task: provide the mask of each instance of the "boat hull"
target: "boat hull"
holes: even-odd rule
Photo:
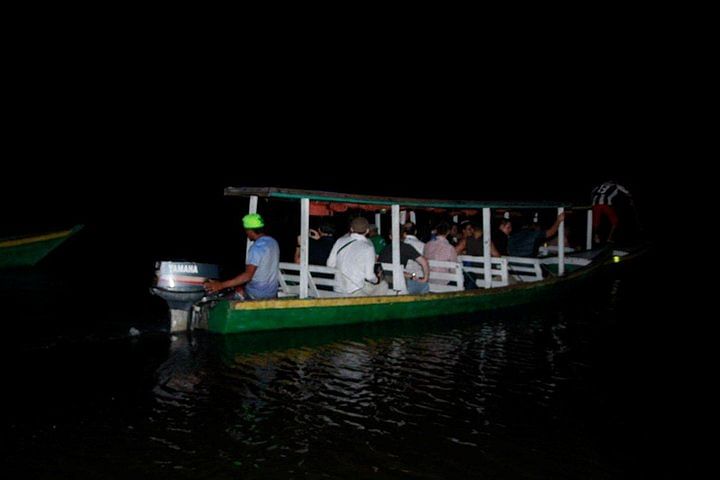
[[[468,313],[514,306],[552,298],[583,283],[601,268],[602,263],[586,267],[561,278],[557,277],[538,282],[512,285],[507,287],[448,293],[375,297],[353,297],[310,299],[281,299],[249,302],[221,301],[211,309],[207,324],[208,331],[223,334],[351,324],[400,319],[420,318]]]
[[[83,227],[79,225],[72,229],[58,232],[35,236],[4,240],[0,241],[0,268],[9,268],[34,266],[47,255],[75,233]]]

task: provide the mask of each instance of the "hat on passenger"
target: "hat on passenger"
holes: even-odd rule
[[[369,223],[367,219],[363,217],[358,217],[353,219],[351,223],[351,230],[356,233],[365,234],[369,229]]]
[[[243,227],[247,229],[255,229],[264,227],[264,223],[263,218],[258,214],[254,213],[250,214],[244,216],[242,220],[243,222]]]

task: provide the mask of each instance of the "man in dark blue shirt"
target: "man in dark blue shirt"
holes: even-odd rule
[[[539,245],[546,240],[553,237],[557,232],[562,221],[564,220],[565,214],[561,213],[557,218],[553,225],[547,230],[543,230],[534,225],[516,232],[511,233],[508,238],[507,248],[509,256],[528,257],[532,257],[537,256]]]

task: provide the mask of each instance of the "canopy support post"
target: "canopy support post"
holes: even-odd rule
[[[299,296],[302,300],[308,297],[309,269],[308,265],[309,261],[309,218],[310,202],[308,198],[303,198],[301,201],[300,249],[300,275]]]
[[[253,195],[249,197],[249,207],[248,214],[253,214],[257,213],[258,197],[259,196]],[[246,260],[250,249],[253,243],[250,239],[247,239],[246,244]]]
[[[586,250],[591,250],[593,245],[593,213],[592,208],[589,208],[587,212],[587,227],[586,246]]]
[[[491,288],[492,284],[491,252],[491,221],[490,208],[483,208],[483,240],[484,268],[485,288]]]
[[[400,262],[400,206],[396,204],[391,206],[392,219],[391,217],[392,253],[393,277],[393,290],[400,290],[404,284],[403,271]]]
[[[558,235],[558,275],[563,277],[565,270],[564,260],[565,256],[565,229],[564,220],[559,224]],[[564,207],[559,207],[557,211],[559,216],[564,213]]]

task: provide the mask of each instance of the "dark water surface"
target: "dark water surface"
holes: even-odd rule
[[[145,295],[145,283],[102,295],[85,277],[49,271],[5,272],[0,275],[0,298],[4,306],[5,345],[4,351],[3,474],[12,478],[668,478],[689,471],[682,448],[688,419],[676,420],[686,407],[677,402],[683,383],[676,358],[668,357],[665,343],[674,333],[672,322],[664,323],[656,273],[648,261],[598,279],[590,288],[545,304],[467,316],[361,326],[230,336],[167,336],[163,305]],[[131,326],[143,332],[135,337],[127,335]]]

